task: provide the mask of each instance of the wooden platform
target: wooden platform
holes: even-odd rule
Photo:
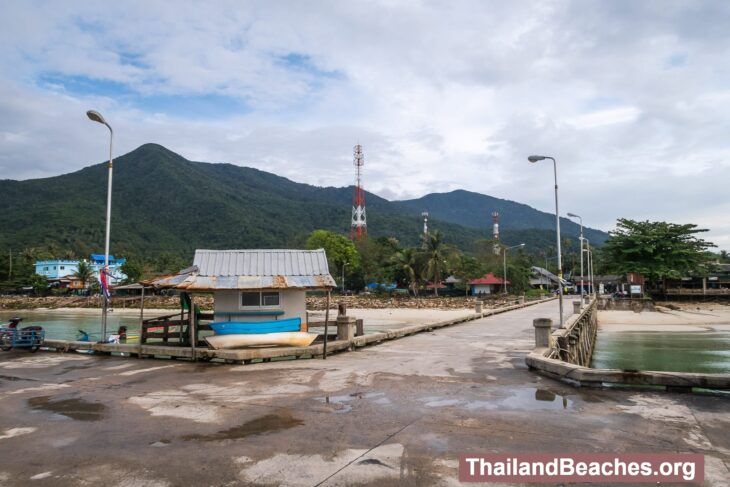
[[[106,344],[78,341],[56,340],[45,340],[42,350],[46,349],[59,352],[82,351],[88,350],[96,353],[107,354],[117,353],[142,358],[166,358],[203,361],[220,360],[229,363],[239,363],[246,364],[261,361],[267,362],[273,359],[292,359],[322,357],[324,349],[323,344],[319,343],[306,347],[272,347],[229,350],[216,350],[200,347],[169,346],[164,344]],[[327,354],[350,350],[404,337],[422,332],[449,326],[537,304],[549,300],[543,299],[484,311],[480,313],[470,313],[458,318],[431,323],[407,326],[397,329],[357,336],[350,341],[344,340],[327,341]]]

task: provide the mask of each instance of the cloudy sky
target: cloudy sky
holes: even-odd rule
[[[529,164],[525,156],[536,152],[557,157],[562,211],[582,214],[587,225],[610,230],[618,217],[697,223],[711,230],[707,238],[730,251],[730,119],[730,2],[722,1],[400,1],[378,2],[334,1],[128,2],[44,2],[4,0],[0,5],[0,178],[23,179],[62,174],[103,160],[106,149],[105,129],[85,118],[87,108],[100,110],[115,129],[115,154],[121,155],[146,142],[158,142],[190,159],[252,166],[310,184],[344,186],[353,182],[352,145],[362,143],[366,158],[365,188],[393,200],[462,188],[526,203],[545,211],[553,211],[552,170],[549,163]]]

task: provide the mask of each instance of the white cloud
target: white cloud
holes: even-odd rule
[[[610,229],[617,217],[694,221],[713,229],[707,237],[730,249],[724,194],[730,171],[727,149],[730,67],[726,53],[729,37],[730,7],[721,2],[603,1],[547,2],[240,2],[185,2],[138,1],[90,4],[85,2],[4,2],[0,21],[0,178],[42,177],[76,169],[104,158],[104,132],[84,118],[86,108],[99,108],[116,128],[118,155],[146,142],[158,142],[191,159],[249,165],[320,186],[352,184],[351,149],[359,141],[366,149],[366,188],[388,197],[415,197],[430,192],[464,188],[552,210],[552,172],[547,165],[528,166],[525,156],[539,151],[558,157],[562,207],[582,214],[588,224]]]

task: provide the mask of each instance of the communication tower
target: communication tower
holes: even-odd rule
[[[421,215],[423,218],[423,232],[424,236],[428,235],[428,218],[429,214],[427,211],[423,211]]]
[[[492,213],[493,233],[493,237],[494,243],[493,250],[496,255],[500,254],[501,250],[499,239],[499,213],[495,211]]]
[[[351,231],[350,238],[353,240],[360,240],[367,236],[367,229],[365,203],[365,194],[362,185],[362,169],[364,165],[364,156],[361,144],[359,144],[354,147],[354,153],[353,162],[356,169],[356,184],[354,189],[353,202],[351,221]]]

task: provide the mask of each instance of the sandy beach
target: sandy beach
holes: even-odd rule
[[[711,310],[707,307],[702,308],[698,311],[682,310],[675,310],[660,306],[656,307],[657,311],[636,313],[632,311],[598,311],[599,329],[609,331],[730,331],[730,306],[724,306],[715,304]]]

